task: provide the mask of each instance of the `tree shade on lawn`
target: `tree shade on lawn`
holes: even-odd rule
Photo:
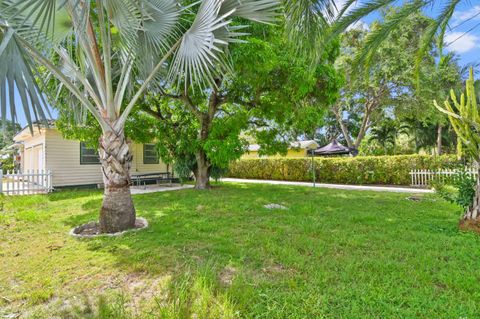
[[[45,119],[46,103],[34,76],[40,76],[45,81],[56,79],[59,91],[66,90],[71,96],[70,105],[78,114],[87,109],[99,124],[102,130],[99,147],[105,190],[100,217],[101,232],[112,233],[135,227],[135,209],[130,196],[130,169],[132,158],[124,132],[125,122],[141,96],[156,83],[168,81],[187,86],[211,84],[213,75],[227,70],[226,48],[239,36],[230,25],[235,17],[264,22],[273,22],[277,13],[277,0],[252,0],[248,1],[226,0],[204,0],[196,3],[187,10],[188,1],[180,2],[173,0],[95,0],[27,0],[1,0],[0,5],[0,108],[4,120],[7,114],[7,91],[11,106],[10,115],[16,113],[13,90],[16,86],[23,103],[23,109],[31,126],[32,114],[39,119]],[[166,59],[172,60],[170,70],[164,70]],[[220,61],[220,67],[211,63],[211,59]],[[54,102],[56,97],[50,96],[50,102]]]
[[[150,222],[149,229],[114,238],[106,237],[85,241],[64,237],[71,227],[94,219],[102,199],[102,192],[83,190],[58,192],[47,196],[5,197],[4,211],[0,216],[0,284],[0,308],[3,314],[24,314],[33,318],[167,318],[222,318],[477,318],[480,312],[478,274],[480,236],[459,231],[456,224],[462,209],[430,194],[413,202],[404,194],[332,190],[282,186],[237,184],[217,184],[209,193],[186,190],[133,196],[136,206]],[[273,203],[287,206],[288,210],[268,210],[262,206]]]

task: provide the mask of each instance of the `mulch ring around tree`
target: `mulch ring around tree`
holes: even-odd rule
[[[118,236],[122,235],[126,233],[137,231],[144,229],[148,227],[148,223],[145,218],[137,217],[135,223],[135,227],[131,229],[125,231],[114,233],[100,233],[100,226],[98,222],[94,221],[78,226],[72,229],[69,233],[72,236],[76,238],[91,238],[103,236]]]
[[[463,231],[472,231],[478,233],[476,234],[480,234],[480,218],[475,219],[477,220],[470,220],[462,219],[459,224],[459,229]]]

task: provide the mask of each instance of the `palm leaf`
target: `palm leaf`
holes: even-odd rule
[[[140,77],[145,78],[155,66],[161,56],[162,56],[170,49],[173,44],[174,40],[180,38],[180,31],[178,27],[179,18],[183,9],[175,0],[146,0],[143,10],[143,18],[142,29],[138,31],[137,40],[138,38],[138,54],[144,58],[137,60],[137,66],[139,70]]]
[[[227,13],[233,11],[232,16],[240,17],[245,19],[262,23],[273,23],[280,13],[278,9],[280,4],[279,0],[225,0],[222,5],[219,14],[222,15]]]
[[[187,32],[183,35],[178,48],[175,53],[169,75],[170,80],[179,84],[184,81],[186,87],[197,84],[203,87],[207,85],[214,86],[215,84],[214,78],[218,75],[220,69],[224,69],[228,67],[225,59],[225,55],[221,47],[233,39],[219,39],[215,38],[215,31],[228,26],[231,20],[225,20],[234,12],[232,11],[219,15],[223,0],[206,0],[201,3],[193,23]]]
[[[73,25],[65,8],[66,0],[28,0],[24,1],[16,0],[4,0],[0,2],[0,16],[7,20],[12,27],[14,27],[17,33],[30,42],[35,42],[41,45],[49,45],[44,41],[52,41],[55,43],[59,43],[65,39],[71,33]],[[80,0],[70,0],[75,6]]]
[[[404,24],[411,15],[418,12],[423,7],[424,3],[423,1],[414,1],[404,5],[397,11],[393,13],[386,22],[382,24],[367,34],[364,43],[363,48],[360,50],[355,58],[354,64],[359,65],[363,64],[367,70],[368,69],[375,55],[375,53],[381,45],[390,35],[394,31],[399,28],[400,25]]]
[[[299,52],[310,57],[313,62],[311,66],[316,65],[321,55],[322,48],[325,43],[324,36],[329,27],[329,21],[333,19],[334,14],[331,8],[335,8],[335,1],[331,0],[294,0],[290,1],[284,1],[285,12],[286,30],[288,36],[291,41],[295,43],[295,47],[297,47]]]
[[[0,25],[0,59],[2,62],[0,65],[0,91],[1,95],[0,104],[1,118],[6,121],[7,113],[7,106],[6,91],[8,93],[10,108],[8,111],[13,122],[18,121],[18,116],[15,101],[15,96],[17,93],[22,102],[23,111],[31,130],[33,121],[47,120],[47,115],[50,116],[48,108],[31,71],[32,67],[32,62],[27,58],[27,54],[18,43],[16,37],[14,29]]]

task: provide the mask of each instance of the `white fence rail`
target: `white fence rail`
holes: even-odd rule
[[[465,170],[453,169],[431,170],[413,170],[410,172],[411,180],[411,186],[418,187],[425,187],[430,186],[431,182],[436,181],[444,182],[447,181],[454,180],[459,177],[459,173],[463,172],[463,173],[475,178],[476,178],[478,174],[478,170],[474,168],[466,168]]]
[[[52,183],[52,175],[51,171],[37,170],[27,170],[26,172],[16,171],[8,171],[4,175],[0,168],[0,193],[7,195],[20,195],[39,194],[51,192],[53,190]]]

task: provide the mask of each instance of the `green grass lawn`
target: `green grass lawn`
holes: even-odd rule
[[[80,240],[69,237],[67,232],[74,226],[96,219],[102,196],[98,191],[65,191],[45,196],[7,197],[0,215],[0,315],[23,314],[22,318],[364,318],[480,318],[480,237],[472,233],[462,233],[456,229],[461,209],[431,195],[418,202],[407,200],[405,194],[347,191],[264,185],[220,184],[212,190],[203,192],[190,190],[134,196],[139,216],[146,217],[150,223],[149,229],[115,238],[108,237]],[[267,210],[262,205],[276,203],[288,206],[289,210]]]

